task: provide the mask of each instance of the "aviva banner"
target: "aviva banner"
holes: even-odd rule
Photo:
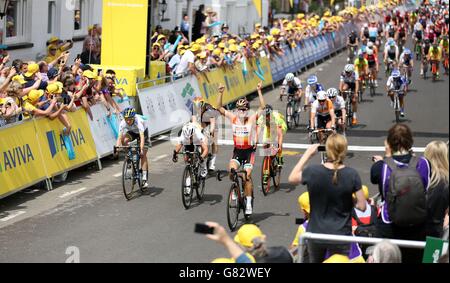
[[[38,140],[42,150],[42,155],[47,171],[48,177],[54,176],[77,166],[96,159],[97,157],[95,144],[91,134],[87,118],[84,110],[80,109],[72,113],[68,113],[69,120],[71,124],[72,128],[70,136],[70,142],[74,151],[75,159],[69,160],[68,154],[68,148],[70,151],[70,146],[66,146],[67,142],[62,134],[63,126],[59,120],[40,119],[35,121],[37,130]]]
[[[229,67],[223,67],[200,75],[198,81],[202,95],[211,105],[216,106],[217,102],[218,86],[222,83],[226,88],[223,99],[223,103],[227,104],[256,91],[256,87],[259,82],[262,81],[264,87],[272,84],[272,76],[269,62],[267,58],[260,58],[262,59],[249,61],[244,65],[235,65],[233,68]]]
[[[43,160],[41,156],[39,145],[36,141],[36,132],[34,123],[30,121],[10,128],[0,129],[0,197],[3,197],[16,190],[24,188],[46,178],[46,174]]]

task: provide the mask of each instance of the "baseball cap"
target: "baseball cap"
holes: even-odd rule
[[[310,213],[310,207],[309,194],[308,192],[304,192],[298,197],[298,201],[300,208],[308,213]]]
[[[29,64],[28,67],[27,71],[24,75],[24,77],[30,77],[34,75],[35,73],[39,71],[39,65],[37,64]]]
[[[63,84],[60,82],[54,82],[56,83],[49,84],[46,89],[49,94],[61,94],[63,90]]]
[[[88,70],[87,70],[83,72],[83,76],[88,78],[91,79],[95,79],[96,77],[96,76],[92,71]]]
[[[245,247],[249,248],[253,246],[252,242],[254,238],[263,236],[262,232],[256,225],[252,224],[244,224],[238,231],[234,239],[235,242]]]
[[[191,51],[194,52],[200,51],[201,49],[200,45],[196,44],[193,44],[191,48]]]
[[[17,82],[23,85],[23,84],[27,83],[26,82],[23,76],[21,75],[15,75],[12,79],[12,80]]]
[[[31,90],[28,95],[26,99],[32,103],[33,103],[39,100],[39,98],[43,96],[44,95],[44,91],[42,90]]]
[[[59,38],[55,36],[51,37],[48,41],[49,44],[55,43],[59,41]]]
[[[51,79],[55,78],[58,74],[58,69],[54,68],[50,68],[47,74],[48,78]]]

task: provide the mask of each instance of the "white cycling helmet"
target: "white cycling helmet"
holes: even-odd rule
[[[338,90],[335,88],[330,88],[327,90],[327,94],[329,98],[333,98],[337,96],[338,94]]]
[[[292,73],[287,73],[289,74],[286,74],[285,78],[287,82],[291,82],[294,81],[295,77],[296,76]]]
[[[193,136],[195,129],[196,126],[193,123],[189,122],[183,126],[182,131],[183,137],[187,138],[185,139],[189,139]]]
[[[355,69],[353,64],[348,64],[345,66],[345,70],[344,68],[345,72],[351,73],[349,72],[354,72]]]
[[[370,40],[367,44],[367,47],[372,48],[374,45],[375,44],[371,41]]]
[[[326,100],[327,98],[327,93],[324,91],[319,91],[317,94],[317,100],[322,101],[322,100]]]
[[[367,49],[366,53],[367,51],[367,55],[370,55],[368,56],[373,55],[373,53],[374,53],[372,49]]]

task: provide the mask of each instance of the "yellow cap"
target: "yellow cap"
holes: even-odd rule
[[[301,13],[297,15],[297,19],[303,19],[304,17],[304,15],[305,14]]]
[[[282,21],[283,24],[285,24],[289,23],[289,21],[285,19],[285,20]]]
[[[236,40],[234,39],[230,39],[228,42],[228,44],[232,45],[235,44],[236,44]]]
[[[260,28],[262,25],[260,23],[256,23],[258,24],[255,24],[255,28]]]
[[[96,77],[96,74],[89,70],[87,70],[83,72],[83,76],[88,78],[91,79],[96,79],[97,75]]]
[[[29,64],[28,67],[27,72],[23,75],[26,77],[30,77],[34,75],[35,73],[39,71],[39,65],[37,64]]]
[[[218,44],[218,47],[224,49],[226,47],[225,43],[221,42]]]
[[[324,14],[325,17],[327,17],[331,16],[331,13],[328,11],[327,10]]]
[[[193,44],[191,48],[191,51],[194,52],[200,51],[201,49],[200,45],[196,44]]]
[[[271,35],[269,35],[269,37],[268,35],[266,39],[270,42],[274,40],[274,37]]]
[[[275,28],[273,29],[272,29],[270,33],[271,33],[271,35],[275,36],[280,34],[280,30],[276,28]]]
[[[202,44],[206,43],[206,38],[204,37],[200,37],[202,38],[198,38],[196,41],[197,44]]]
[[[231,51],[227,48],[225,48],[224,51],[225,54],[230,52]]]
[[[244,47],[248,46],[247,45],[245,42],[241,42],[239,45],[239,46]]]
[[[350,263],[350,258],[349,260],[348,256],[337,254],[335,254],[333,255],[324,261],[322,262],[325,263]]]
[[[259,49],[260,45],[258,43],[254,43],[252,46],[253,49]]]
[[[364,194],[365,199],[368,200],[369,198],[369,190],[367,186],[363,185],[362,188],[361,188]],[[356,194],[354,193],[352,194],[353,198],[357,199],[356,198]]]
[[[21,75],[15,75],[12,79],[12,80],[17,82],[21,84],[25,84],[26,82],[23,76]]]
[[[234,239],[235,242],[245,247],[249,248],[253,246],[252,240],[257,237],[259,237],[264,236],[262,232],[256,225],[252,224],[244,224],[238,231]]]
[[[222,54],[222,50],[217,48],[217,50],[216,48],[213,52],[214,55],[219,56]]]
[[[307,192],[303,192],[298,198],[298,203],[301,209],[307,212],[308,213],[310,213],[310,208],[309,193]]]
[[[48,41],[49,44],[54,43],[59,41],[59,38],[55,36],[51,37]]]
[[[46,89],[49,94],[61,94],[63,90],[63,84],[60,82],[54,82],[56,83],[49,84]]]
[[[166,37],[165,36],[161,34],[162,35],[160,35],[157,37],[157,41],[162,40],[160,39],[165,39]]]
[[[27,99],[29,102],[34,103],[39,100],[39,98],[43,96],[44,95],[44,91],[42,90],[31,90],[28,94]]]
[[[207,43],[206,48],[208,51],[213,51],[214,49],[214,45],[212,44],[208,44]]]
[[[7,99],[1,98],[0,99],[0,105],[1,105],[5,104],[6,100]]]
[[[197,57],[201,59],[205,59],[206,57],[206,53],[204,52],[202,52],[198,54],[197,53]]]
[[[237,52],[238,50],[237,45],[233,44],[231,46],[230,44],[229,50],[232,52]]]
[[[211,263],[236,263],[234,259],[232,258],[218,258],[214,259]]]

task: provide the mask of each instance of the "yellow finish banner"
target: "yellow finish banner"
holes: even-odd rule
[[[124,66],[134,66],[145,69],[146,57],[148,4],[148,0],[104,0],[103,5],[102,28],[103,28],[102,37],[101,61],[103,65]]]
[[[232,67],[224,67],[200,74],[198,81],[200,90],[204,99],[213,106],[217,106],[217,100],[218,88],[220,84],[223,84],[226,88],[223,99],[223,105],[227,104],[256,91],[257,84],[262,81],[264,87],[273,84],[272,76],[269,61],[267,58],[261,58],[256,60],[248,61],[245,68],[241,64],[237,64]]]
[[[31,120],[22,124],[7,128],[0,129],[0,196],[3,197],[16,190],[24,188],[38,181],[46,178],[46,174],[43,160],[40,151],[39,145],[36,141],[36,132],[34,123]]]
[[[41,147],[43,160],[45,161],[48,177],[54,176],[67,170],[96,159],[97,157],[95,144],[92,136],[86,114],[82,108],[75,112],[67,114],[72,128],[70,135],[70,139],[75,155],[75,159],[69,160],[66,144],[62,132],[64,127],[59,120],[40,119],[35,121],[37,130],[38,142]]]

